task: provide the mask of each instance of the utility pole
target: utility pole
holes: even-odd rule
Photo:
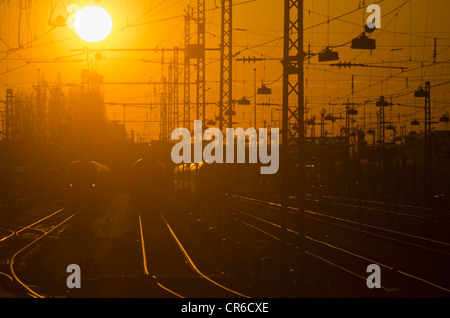
[[[281,162],[280,167],[281,171],[281,200],[282,204],[281,215],[281,232],[282,242],[286,244],[287,232],[287,227],[289,190],[294,190],[297,198],[299,234],[300,241],[299,245],[302,252],[304,252],[304,248],[305,224],[304,220],[305,180],[305,147],[304,94],[304,72],[303,68],[304,60],[303,29],[303,0],[284,0],[284,42],[283,65],[283,95],[282,118],[282,137]],[[286,247],[282,254],[282,266],[286,267],[287,254]],[[296,150],[297,156],[288,154],[290,145]],[[294,178],[292,174],[295,169],[297,172]],[[298,188],[293,188],[294,184],[298,184]]]
[[[222,14],[221,37],[221,45],[220,50],[221,54],[220,67],[220,89],[219,112],[219,128],[222,132],[224,127],[232,128],[233,118],[232,82],[232,7],[232,0],[222,0]]]

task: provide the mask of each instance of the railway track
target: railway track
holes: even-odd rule
[[[298,212],[295,208],[288,208],[289,219],[285,237],[281,236],[280,213],[280,204],[250,198],[234,196],[234,200],[239,203],[239,209],[235,209],[234,216],[242,225],[279,243],[284,243],[297,255],[304,255],[309,259],[308,264],[313,263],[334,273],[332,275],[346,278],[352,281],[349,288],[357,293],[361,290],[366,294],[370,291],[365,284],[368,275],[366,269],[369,264],[378,264],[382,271],[381,291],[387,293],[396,288],[414,292],[412,296],[447,296],[450,291],[446,280],[435,274],[440,271],[446,276],[450,252],[450,244],[427,238],[413,235],[315,211],[307,210],[305,214],[307,231],[305,237],[301,239],[297,222]],[[179,221],[167,213],[142,213],[138,215],[139,247],[142,263],[141,267],[146,280],[151,282],[159,291],[154,293],[148,290],[138,295],[144,297],[207,298],[248,298],[251,293],[235,287],[234,283],[228,284],[221,275],[215,276],[209,272],[202,272],[202,263],[196,264],[198,260],[180,232]],[[32,221],[24,225],[0,224],[0,280],[7,285],[14,285],[21,296],[32,297],[54,297],[50,292],[45,292],[45,286],[34,286],[23,271],[21,265],[25,256],[39,243],[46,244],[42,239],[49,237],[76,215],[68,209],[58,209],[37,220]],[[109,248],[113,242],[101,237],[93,237],[85,241],[93,243],[102,240],[102,247]],[[69,235],[66,241],[62,240],[60,245],[75,246],[77,242],[77,236],[73,237]],[[415,262],[425,259],[429,260],[427,266],[414,266]],[[123,241],[129,247],[136,244],[134,239],[134,243]],[[428,275],[424,268],[434,273]],[[125,218],[127,213],[121,212]]]
[[[106,215],[91,219],[89,223],[95,233],[79,232],[85,228],[82,213],[74,220],[75,213],[64,207],[23,225],[0,223],[0,289],[8,297],[27,297],[42,298],[65,297],[87,297],[104,295],[108,286],[122,286],[123,290],[108,291],[108,294],[127,296],[127,289],[129,294],[138,297],[164,298],[168,297],[185,298],[249,298],[245,294],[228,287],[210,275],[204,274],[183,242],[176,229],[162,214],[148,213],[138,216],[138,233],[131,234],[133,213],[129,214],[122,210],[119,215],[109,209]],[[89,262],[86,257],[96,258],[103,268],[100,272],[90,273],[89,264],[81,266],[82,288],[70,290],[64,286],[67,275],[63,271],[69,263],[76,263],[84,259]],[[58,231],[68,222],[72,225],[64,231]],[[141,271],[137,272],[139,258],[143,263]],[[119,260],[123,257],[129,259],[128,265]],[[32,268],[41,268],[46,272],[40,273]],[[139,238],[138,249],[134,237]],[[139,250],[142,257],[135,256]],[[111,224],[111,218],[118,218]],[[124,254],[115,254],[120,250]]]
[[[51,192],[41,193],[30,195],[23,194],[19,193],[14,193],[6,195],[0,195],[0,213],[3,210],[10,210],[8,211],[14,210],[18,211],[25,210],[29,208],[34,205],[59,197],[62,193],[62,191],[53,191]]]
[[[304,250],[305,254],[340,271],[360,280],[363,286],[368,275],[365,270],[369,264],[378,264],[383,272],[382,290],[388,291],[399,287],[410,292],[414,296],[448,296],[450,292],[448,278],[448,267],[450,260],[450,244],[401,232],[365,224],[351,220],[328,215],[317,211],[305,210],[306,234],[304,238],[300,237],[298,225],[295,221],[298,217],[298,210],[294,208],[288,208],[289,214],[285,242],[292,248],[298,251]],[[280,204],[250,198],[234,196],[234,200],[239,201],[239,209],[235,209],[236,219],[242,224],[278,241],[282,241],[282,234],[280,222]]]
[[[21,257],[25,255],[32,247],[42,242],[43,239],[51,234],[75,216],[78,212],[70,211],[64,207],[28,224],[23,226],[10,224],[1,223],[0,226],[4,233],[0,239],[0,251],[1,267],[0,276],[8,283],[5,285],[14,286],[14,293],[37,298],[42,298],[46,297],[45,293],[38,291],[34,285],[31,285],[21,278],[22,273],[18,265]]]
[[[163,214],[139,216],[139,221],[141,234],[142,254],[143,263],[145,274],[153,279],[156,285],[166,291],[168,296],[180,298],[249,298],[251,297],[226,286],[214,278],[203,273],[195,263],[193,258]],[[152,223],[152,231],[146,231],[144,223]]]
[[[330,215],[340,216],[355,220],[361,219],[365,223],[400,231],[442,241],[450,242],[450,236],[447,229],[450,224],[450,212],[442,209],[437,209],[375,201],[331,196],[324,195],[317,198],[311,196],[307,196],[307,202],[312,209],[319,209],[326,212]],[[291,202],[295,205],[295,197],[290,197]]]

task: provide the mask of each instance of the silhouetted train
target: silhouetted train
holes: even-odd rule
[[[174,192],[176,196],[186,199],[193,204],[202,204],[206,206],[218,201],[224,193],[224,187],[226,184],[226,174],[230,172],[226,165],[220,164],[207,164],[203,162],[199,163],[185,164],[176,167],[174,171],[173,180]]]
[[[217,206],[226,194],[251,195],[255,197],[261,197],[271,193],[277,189],[279,183],[278,174],[272,175],[264,175],[260,174],[260,165],[247,163],[225,164],[208,164],[203,162],[196,164],[186,164],[176,167],[174,171],[174,192],[177,196],[189,201],[192,204],[203,207]]]
[[[111,172],[109,167],[98,162],[85,160],[76,161],[70,162],[67,168],[67,180],[69,199],[72,205],[79,207],[83,207],[92,206],[96,204],[100,204],[103,202],[111,188]]]
[[[148,158],[142,158],[133,163],[130,173],[130,188],[131,200],[136,207],[144,209],[154,209],[163,206],[167,201],[169,190],[170,177],[164,165],[159,160]]]
[[[239,195],[274,201],[279,200],[281,189],[281,178],[280,173],[264,175],[260,171],[261,164],[251,163],[221,164],[208,164],[203,162],[196,164],[185,164],[176,167],[174,171],[174,193],[185,201],[202,208],[207,208],[217,206],[226,194]],[[310,164],[306,166],[305,175],[307,187],[307,191],[314,192],[319,188],[319,178],[317,166]],[[296,185],[300,182],[296,178],[295,170],[289,173],[288,183],[289,195],[295,195]]]

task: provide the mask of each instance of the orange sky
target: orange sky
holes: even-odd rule
[[[88,67],[86,55],[71,50],[86,47],[90,49],[169,48],[184,46],[184,10],[189,6],[196,8],[197,0],[123,0],[72,1],[62,0],[0,0],[0,100],[7,88],[30,90],[37,81],[38,68],[48,82],[56,81],[59,73],[64,83],[80,82],[81,70]],[[340,69],[318,61],[316,56],[306,63],[306,90],[309,112],[306,116],[319,118],[322,108],[337,115],[345,109],[341,104],[348,100],[356,102],[375,101],[380,95],[393,96],[393,102],[411,105],[423,105],[423,99],[414,99],[411,92],[427,80],[431,81],[433,117],[436,121],[447,111],[450,70],[450,26],[447,15],[450,10],[450,0],[384,0],[379,3],[382,10],[381,28],[370,35],[377,40],[377,49],[372,52],[365,50],[351,50],[349,44],[336,48],[342,61],[383,66],[398,66],[409,68],[405,71],[383,68],[362,68]],[[276,104],[281,103],[281,68],[283,25],[283,0],[234,0],[234,50],[236,57],[264,57],[269,59],[252,65],[234,61],[234,99],[254,95],[253,69],[256,68],[258,88],[263,80],[274,90],[269,101]],[[304,0],[305,48],[317,53],[328,44],[334,46],[346,43],[361,33],[368,13],[357,9],[362,0]],[[103,52],[103,59],[90,65],[108,82],[141,82],[158,81],[162,78],[161,52]],[[66,14],[65,8],[72,2],[82,6],[97,4],[103,7],[112,15],[113,31],[106,40],[94,44],[85,42],[77,36],[74,30],[66,27],[51,28],[48,22]],[[157,102],[161,87],[153,85],[105,85],[105,101],[110,102]],[[220,39],[220,0],[206,0],[207,48],[218,48]],[[219,99],[219,52],[207,52],[207,102],[217,103]],[[423,119],[422,109],[394,106],[385,113],[393,124],[413,129],[409,124],[414,118]],[[258,106],[257,126],[268,125],[278,126],[279,108]],[[127,120],[158,120],[159,109],[127,108]],[[236,120],[242,128],[249,127],[253,118],[253,105],[245,107],[238,105]],[[126,127],[156,139],[160,132],[158,124],[134,124]],[[366,124],[377,122],[373,102],[366,106]],[[110,119],[122,120],[122,107],[110,106],[108,114]],[[208,105],[206,118],[213,119],[218,112],[218,106]],[[437,38],[437,63],[433,63],[434,38]],[[191,22],[192,42],[196,40],[196,24]],[[359,106],[358,125],[362,125],[363,106]],[[268,96],[258,96],[258,103],[269,102]],[[350,92],[352,74],[354,79],[354,93]],[[434,129],[445,129],[444,124],[435,124]],[[343,16],[327,23],[327,14],[332,18]],[[172,53],[166,52],[165,58],[170,61]],[[195,101],[194,88],[190,100]],[[331,124],[325,128],[331,133]],[[180,87],[180,103],[183,91]],[[373,2],[365,0],[366,5]],[[414,130],[423,129],[423,125]]]

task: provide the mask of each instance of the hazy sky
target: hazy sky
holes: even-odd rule
[[[317,55],[306,62],[305,85],[309,111],[306,116],[319,118],[322,108],[337,115],[343,111],[347,100],[357,103],[369,101],[366,106],[366,124],[377,122],[374,101],[381,95],[392,97],[392,102],[408,105],[423,105],[423,99],[414,99],[412,92],[426,81],[431,81],[433,117],[436,121],[448,111],[450,70],[450,24],[447,16],[450,11],[450,0],[386,0],[382,1],[354,0],[304,0],[304,48],[316,54],[328,45],[335,47],[341,61],[377,66],[392,66],[408,68],[403,71],[391,68],[357,67],[342,69],[318,62]],[[0,0],[0,100],[4,96],[6,88],[30,90],[37,81],[38,68],[48,82],[56,81],[59,73],[64,83],[80,82],[81,70],[88,68],[86,55],[72,50],[86,47],[90,49],[171,48],[184,46],[184,14],[188,5],[196,9],[197,1],[181,0],[106,0],[88,1],[46,0]],[[283,25],[283,0],[234,0],[234,52],[236,57],[265,57],[267,61],[248,64],[234,61],[234,100],[253,95],[255,67],[258,88],[263,80],[274,90],[271,96],[258,96],[258,103],[270,102],[276,104],[281,103],[281,68]],[[103,60],[91,62],[89,66],[103,76],[106,82],[139,82],[160,81],[168,66],[161,67],[161,52],[103,52]],[[81,40],[72,29],[64,26],[52,28],[49,22],[60,16],[67,16],[66,9],[71,2],[82,6],[97,4],[103,7],[112,15],[113,31],[106,40],[93,44]],[[107,102],[158,102],[161,87],[157,85],[105,85],[105,98]],[[381,28],[370,35],[378,43],[374,51],[351,49],[349,42],[363,32],[363,26],[369,14],[358,7],[375,2],[380,5],[382,12]],[[221,17],[220,0],[206,0],[207,48],[219,47]],[[218,103],[219,52],[209,51],[207,55],[207,102]],[[423,120],[423,110],[411,107],[395,106],[385,112],[394,125],[419,130],[423,128],[423,124],[417,128],[412,128],[409,123],[414,119]],[[268,125],[278,126],[279,111],[277,106],[268,107],[258,106],[258,126],[262,126],[264,119]],[[145,111],[140,108],[127,108],[127,119],[132,120],[157,120],[159,109]],[[243,127],[248,127],[253,117],[253,105],[245,107],[238,105],[236,120]],[[138,124],[128,128],[152,136],[159,135],[159,125]],[[123,108],[111,105],[108,109],[109,118],[121,120]],[[213,119],[218,112],[218,106],[208,105],[206,117]],[[362,125],[363,106],[358,106],[357,124]],[[192,43],[196,41],[196,22],[191,22]],[[437,44],[437,63],[433,63],[434,37]],[[173,53],[165,52],[165,60],[170,61]],[[435,124],[434,129],[445,129],[444,124]],[[194,89],[191,100],[195,101]],[[180,103],[183,97],[180,89]],[[335,123],[335,131],[340,123]],[[326,129],[332,132],[329,124]]]

